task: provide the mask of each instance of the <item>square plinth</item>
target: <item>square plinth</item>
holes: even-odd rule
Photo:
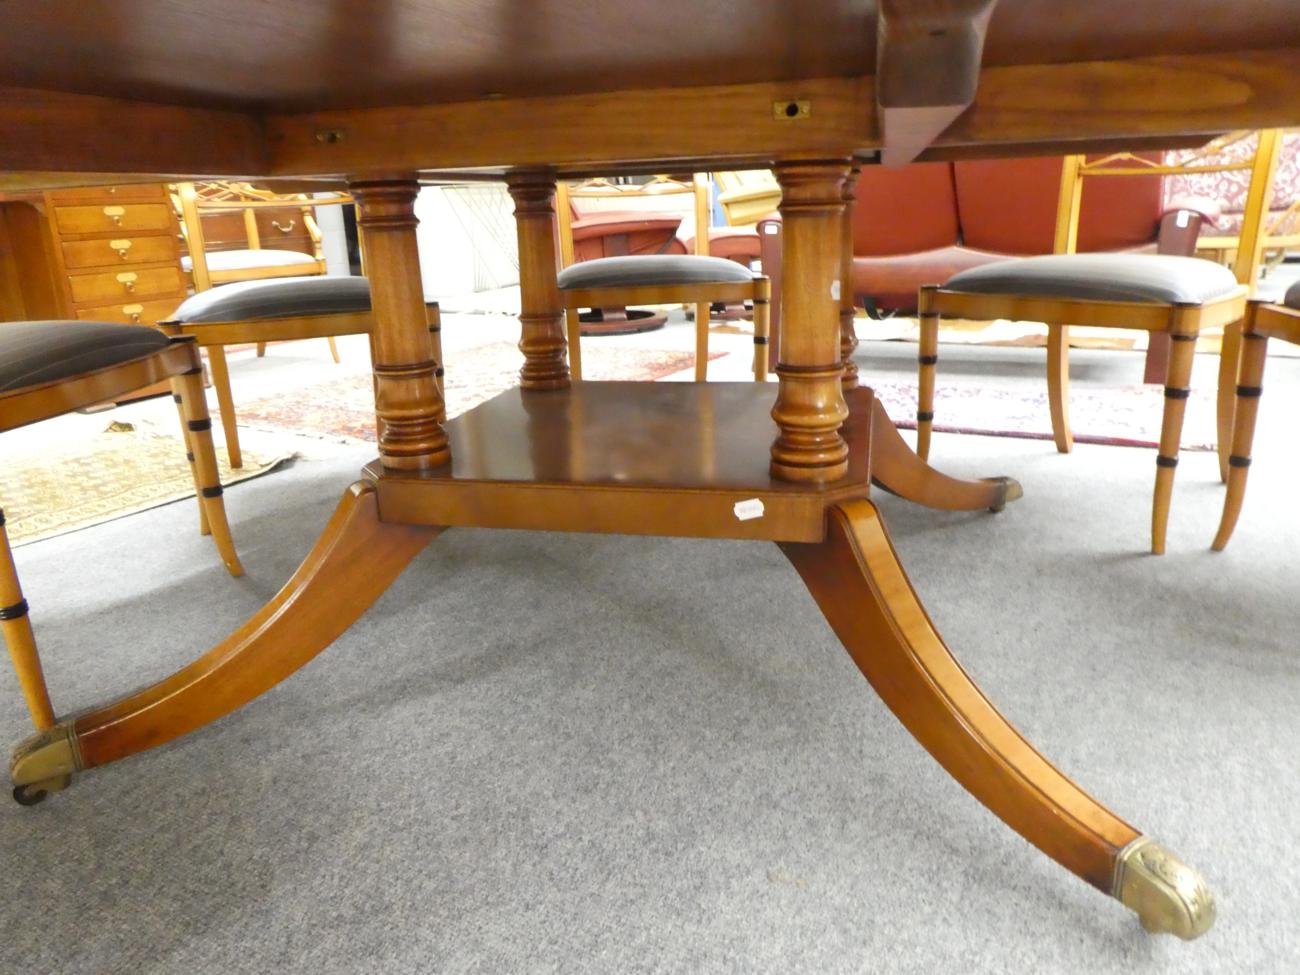
[[[841,431],[849,446],[849,474],[829,484],[787,482],[769,474],[770,449],[778,431],[770,415],[776,392],[775,383],[579,382],[566,389],[542,391],[512,389],[445,423],[453,458],[447,466],[428,472],[385,471],[376,460],[364,472],[377,483],[380,514],[384,521],[416,524],[810,542],[823,540],[826,507],[840,500],[868,495],[872,391],[862,387],[845,394],[850,414]]]

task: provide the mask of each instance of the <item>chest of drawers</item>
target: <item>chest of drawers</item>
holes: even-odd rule
[[[186,296],[186,281],[180,265],[180,230],[164,184],[125,184],[49,191],[20,198],[0,199],[0,320],[76,319],[151,324],[173,312]]]

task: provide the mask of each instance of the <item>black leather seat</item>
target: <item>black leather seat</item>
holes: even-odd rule
[[[147,326],[86,321],[56,321],[0,323],[0,392],[10,392],[57,381],[149,356],[173,341],[167,336]]]
[[[371,307],[368,278],[352,276],[313,276],[250,281],[227,284],[197,293],[182,303],[164,323],[193,324],[297,317],[369,311]]]
[[[976,294],[1011,294],[1031,297],[1094,301],[1143,302],[1170,304],[1202,304],[1230,293],[1238,284],[1233,273],[1224,266],[1202,259],[1170,255],[1092,253],[1038,256],[1000,261],[962,271],[945,281],[942,290]]]

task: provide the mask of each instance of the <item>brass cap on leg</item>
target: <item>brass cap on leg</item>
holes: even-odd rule
[[[62,788],[74,773],[82,768],[74,725],[71,721],[65,721],[30,737],[16,748],[11,759],[10,773],[14,786],[21,786],[40,783],[50,783],[50,789]]]
[[[1142,836],[1130,843],[1121,851],[1116,864],[1113,896],[1138,914],[1144,928],[1150,933],[1171,933],[1185,940],[1192,940],[1209,930],[1216,917],[1215,899],[1202,877],[1165,848],[1148,837]]]

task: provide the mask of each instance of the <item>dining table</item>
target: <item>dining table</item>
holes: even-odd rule
[[[363,615],[411,560],[445,530],[463,527],[774,541],[872,688],[941,766],[1000,819],[1068,871],[1132,909],[1147,929],[1194,939],[1214,923],[1214,898],[1199,873],[1060,772],[1000,714],[945,645],[906,575],[871,495],[873,485],[935,509],[1014,513],[1021,487],[1011,478],[952,479],[920,459],[897,431],[856,369],[849,220],[859,168],[953,159],[1186,148],[1231,130],[1300,125],[1300,21],[1294,0],[1096,0],[1071,5],[1049,0],[493,0],[50,0],[0,5],[0,191],[217,177],[304,188],[345,184],[356,203],[374,316],[372,343],[379,454],[348,487],[306,559],[273,599],[219,643],[158,683],[61,720],[17,745],[10,768],[17,798],[56,792],[89,771],[174,740],[225,716],[291,676]],[[772,169],[780,185],[784,243],[782,324],[774,383],[571,382],[557,269],[555,196],[560,179],[715,170]],[[502,180],[514,202],[520,274],[519,384],[448,420],[426,320],[414,206],[423,181]]]

